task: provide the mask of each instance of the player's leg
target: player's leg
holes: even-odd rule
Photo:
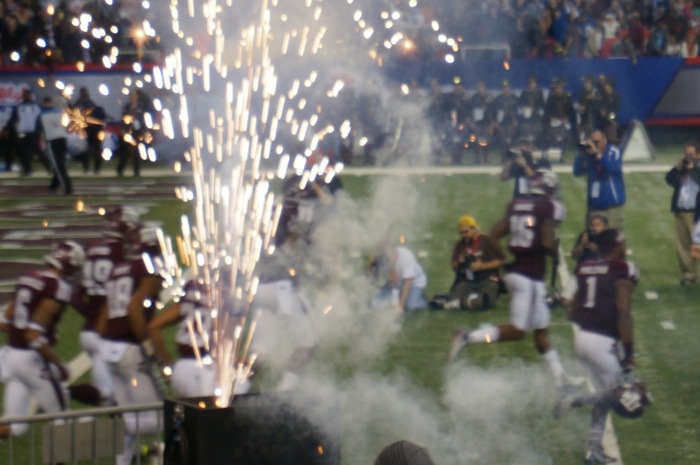
[[[22,417],[30,415],[31,395],[29,389],[20,381],[12,377],[10,377],[5,385],[3,400],[3,418],[18,417]],[[0,425],[0,439],[8,438],[11,435],[15,437],[22,435],[28,430],[28,424],[24,423],[14,423],[11,425]]]

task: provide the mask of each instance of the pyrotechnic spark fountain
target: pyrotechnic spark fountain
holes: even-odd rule
[[[300,178],[300,189],[319,178],[329,182],[342,168],[342,164],[331,164],[326,157],[311,157],[330,133],[346,138],[352,129],[349,121],[338,122],[337,126],[318,123],[324,111],[323,98],[336,98],[345,85],[343,80],[329,78],[313,67],[314,58],[341,60],[334,50],[324,50],[324,41],[332,31],[335,46],[348,47],[349,39],[326,25],[323,0],[311,0],[283,6],[278,0],[207,2],[198,6],[191,2],[170,1],[171,30],[180,42],[153,73],[153,84],[177,96],[180,108],[178,117],[162,111],[165,136],[175,138],[175,118],[179,119],[181,135],[191,143],[186,156],[192,167],[194,186],[191,192],[179,191],[180,198],[193,200],[193,219],[183,217],[181,234],[175,239],[181,260],[207,286],[214,325],[211,354],[216,364],[218,381],[217,403],[221,406],[229,405],[237,382],[250,375],[254,356],[248,354],[257,318],[249,312],[258,284],[256,266],[261,257],[274,252],[274,238],[280,218],[281,204],[273,192],[273,178],[285,178],[290,167]],[[417,5],[415,0],[399,9],[366,13],[352,0],[347,0],[347,6],[334,5],[333,14],[346,16],[349,35],[358,34],[367,41],[368,56],[381,65],[380,47],[410,50],[415,47],[407,32],[396,31]],[[288,76],[299,60],[311,64],[295,76]],[[457,41],[440,35],[440,40],[456,49]],[[431,28],[437,33],[439,25],[434,21]],[[230,26],[235,38],[226,37]],[[322,92],[314,92],[318,86],[326,86]],[[193,338],[197,328],[191,328]]]

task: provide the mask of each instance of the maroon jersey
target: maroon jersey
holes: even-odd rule
[[[178,352],[181,358],[195,358],[195,353],[193,343],[197,345],[200,356],[208,355],[207,347],[209,343],[205,339],[210,337],[212,329],[212,323],[211,312],[207,306],[207,290],[205,286],[200,285],[193,280],[188,282],[185,288],[185,294],[180,301],[180,324],[176,336]],[[192,326],[192,331],[188,328]]]
[[[633,281],[636,286],[639,276],[639,271],[634,263],[624,260],[611,260],[595,259],[585,261],[578,265],[575,273],[578,285],[577,295],[575,300],[577,304],[573,310],[573,321],[585,330],[619,339],[618,325],[618,313],[616,305],[615,283],[619,280],[626,279]]]
[[[106,286],[107,294],[106,294],[108,314],[107,326],[103,338],[111,340],[137,343],[139,342],[134,335],[129,324],[127,307],[133,295],[144,279],[150,276],[159,276],[159,270],[155,270],[146,264],[142,258],[116,264]],[[150,296],[150,305],[144,305],[146,322],[151,320],[155,312],[158,299],[158,294]]]
[[[545,276],[547,250],[542,245],[543,235],[543,227],[546,220],[551,219],[560,222],[564,220],[566,214],[565,207],[558,201],[545,197],[532,197],[530,198],[517,198],[512,200],[507,209],[507,217],[509,226],[509,249],[514,257],[514,262],[508,266],[508,271],[520,274],[539,281],[543,281]]]
[[[56,327],[67,304],[71,301],[72,291],[71,285],[60,276],[48,270],[35,270],[20,277],[17,284],[14,299],[13,319],[9,323],[9,343],[11,347],[23,349],[29,348],[25,339],[25,331],[30,328],[38,330],[43,332],[52,346],[57,340]],[[44,299],[51,299],[59,302],[62,306],[61,310],[46,328],[33,321],[35,312],[39,305]]]
[[[123,243],[120,239],[112,238],[107,238],[94,241],[88,244],[86,248],[86,259],[83,267],[81,295],[74,302],[75,308],[86,318],[82,330],[87,331],[94,331],[97,318],[105,299],[106,291],[106,285],[116,264],[124,260],[124,252]]]

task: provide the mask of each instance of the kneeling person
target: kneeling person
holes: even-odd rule
[[[480,233],[478,225],[472,216],[462,216],[458,222],[458,229],[461,239],[455,244],[452,255],[451,264],[452,268],[455,273],[455,279],[448,294],[436,296],[431,302],[432,308],[441,308],[455,310],[473,310],[486,309],[493,306],[499,294],[500,281],[499,270],[503,262],[503,253],[488,236]]]

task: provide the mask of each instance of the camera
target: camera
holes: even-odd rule
[[[594,143],[590,140],[583,140],[578,143],[578,148],[586,152],[586,153],[593,154],[596,152],[596,148]]]
[[[463,274],[464,273],[469,269],[475,260],[477,258],[473,255],[469,255],[464,258],[464,260],[459,264],[458,271],[458,272]]]
[[[684,157],[682,167],[683,165],[683,169],[687,170],[691,170],[695,168],[695,160],[694,160],[690,158],[685,158]]]

